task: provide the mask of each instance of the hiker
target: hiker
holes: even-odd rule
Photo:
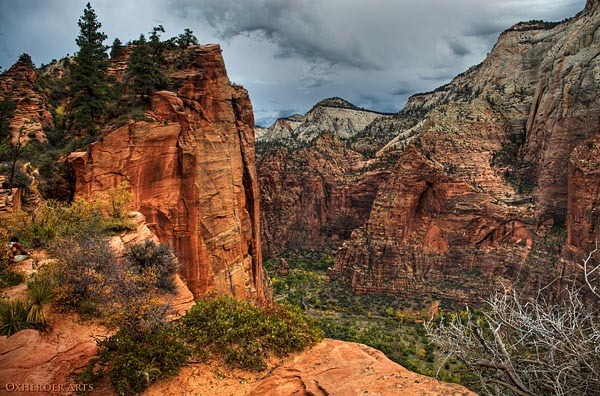
[[[7,253],[8,257],[12,262],[17,263],[22,261],[28,258],[28,254],[19,243],[19,239],[16,237],[11,237],[7,246]]]

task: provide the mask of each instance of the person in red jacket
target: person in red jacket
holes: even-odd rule
[[[11,262],[17,263],[22,261],[28,258],[28,254],[26,250],[21,246],[17,237],[11,237],[7,246],[4,250],[5,250],[5,254]]]

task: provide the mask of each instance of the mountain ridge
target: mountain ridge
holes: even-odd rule
[[[282,239],[277,249],[267,249],[271,254],[301,242],[309,248],[340,245],[332,277],[351,286],[358,293],[384,293],[403,296],[433,294],[455,301],[476,301],[499,282],[524,285],[550,281],[552,277],[571,276],[576,270],[574,264],[598,234],[595,218],[599,177],[580,168],[569,171],[577,162],[568,163],[572,151],[583,144],[594,146],[600,123],[597,98],[600,85],[597,78],[599,38],[593,33],[600,24],[598,1],[589,1],[584,11],[557,24],[524,23],[503,32],[487,58],[433,91],[412,95],[404,108],[393,116],[375,119],[366,127],[338,143],[324,139],[318,143],[306,142],[299,151],[288,150],[285,159],[262,154],[258,177],[272,182],[261,187],[263,196],[268,198],[263,210],[274,222],[263,226],[264,231]],[[340,200],[338,191],[350,191],[358,186],[371,191],[368,199],[362,201]],[[349,240],[333,226],[344,217],[353,228]],[[268,187],[293,179],[291,191],[272,194]],[[568,236],[551,249],[545,246],[555,231]],[[562,259],[572,264],[561,276],[552,262]],[[588,189],[577,188],[572,179],[587,182]],[[318,213],[314,218],[293,215],[301,212]],[[539,256],[541,251],[554,251],[552,258]],[[337,165],[335,172],[330,172],[324,163]],[[326,132],[315,124],[314,135]],[[345,166],[341,158],[355,158]],[[534,267],[537,259],[544,271]],[[465,267],[474,275],[465,276]],[[271,213],[281,213],[280,221]]]

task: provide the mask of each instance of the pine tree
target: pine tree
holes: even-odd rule
[[[31,57],[28,53],[23,53],[19,56],[18,61],[20,63],[22,63],[32,68],[34,68],[35,67]]]
[[[193,35],[193,31],[188,28],[184,28],[184,33],[178,35],[178,36],[175,40],[176,44],[180,47],[182,48],[186,48],[192,45],[197,45],[200,43],[195,35]]]
[[[143,100],[147,101],[152,93],[157,89],[162,88],[165,84],[165,79],[159,65],[160,55],[155,52],[156,46],[156,40],[153,44],[148,42],[142,33],[139,39],[134,43],[135,47],[130,57],[127,73],[132,82],[131,86],[134,94],[139,95]]]
[[[120,39],[119,38],[115,38],[112,44],[111,48],[110,57],[112,58],[116,58],[121,57],[124,52],[124,47]]]
[[[95,12],[88,2],[83,15],[79,20],[80,33],[76,40],[80,50],[76,54],[70,68],[71,74],[71,109],[76,127],[93,135],[97,130],[97,125],[100,121],[107,104],[108,94],[107,74],[108,58],[106,51],[108,47],[103,44],[107,37],[104,33],[99,31],[101,24],[97,19]]]

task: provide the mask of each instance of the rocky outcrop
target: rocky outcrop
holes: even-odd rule
[[[305,144],[313,140],[325,132],[332,133],[342,138],[347,139],[362,131],[376,119],[391,116],[373,111],[360,108],[341,98],[335,97],[322,100],[303,116],[295,115],[277,120],[271,127],[261,132],[259,142],[264,143],[268,142],[283,141],[288,146],[292,145]]]
[[[32,138],[44,141],[46,137],[43,130],[44,126],[51,127],[54,125],[53,119],[48,109],[47,98],[35,89],[35,84],[38,78],[38,75],[35,69],[23,62],[17,62],[8,70],[0,75],[0,98],[14,102],[16,106],[13,117],[10,122],[11,130],[13,134],[13,140],[17,141],[19,134],[21,134],[21,144]]]
[[[338,396],[372,394],[387,395],[449,395],[460,396],[474,395],[474,393],[459,385],[444,383],[434,379],[411,372],[391,361],[381,352],[364,345],[334,340],[326,339],[311,349],[287,360],[268,377],[257,385],[249,394],[253,396],[270,395],[301,395]]]
[[[83,383],[77,388],[78,382],[68,377],[73,371],[83,369],[92,358],[96,357],[97,346],[94,337],[104,336],[108,333],[104,327],[97,325],[85,325],[77,323],[77,318],[73,315],[53,313],[51,320],[49,333],[44,333],[30,329],[21,331],[9,338],[4,336],[0,337],[0,394],[23,393],[30,395],[71,394],[84,390],[91,391],[88,383],[83,390]]]
[[[194,49],[186,69],[179,71],[176,77],[181,83],[177,92],[160,91],[153,95],[147,117],[152,120],[133,122],[107,132],[102,140],[92,144],[87,153],[71,155],[70,162],[76,172],[76,195],[88,196],[113,189],[123,181],[128,181],[135,198],[135,204],[145,216],[160,240],[171,245],[176,251],[184,280],[196,297],[214,290],[244,298],[264,298],[261,249],[258,190],[254,153],[253,117],[251,104],[246,91],[242,88],[231,84],[227,76],[220,48],[216,45],[205,45]]]
[[[8,183],[4,176],[0,176],[0,212],[9,212],[19,210],[21,206],[21,188],[9,188],[4,186]]]
[[[292,132],[302,124],[303,116],[299,115],[294,115],[284,118],[280,118],[275,121],[274,124],[267,128],[262,127],[258,127],[255,129],[257,142],[268,142],[282,140],[288,140],[292,138]]]
[[[398,137],[398,145],[374,159],[375,150],[373,140],[381,141],[396,136],[400,127],[411,124],[389,114],[384,114],[360,108],[341,98],[335,97],[322,100],[303,116],[295,115],[277,120],[269,129],[260,128],[260,140],[257,136],[259,156],[258,171],[260,178],[263,244],[266,256],[278,255],[287,249],[321,249],[336,248],[350,237],[352,230],[364,224],[368,216],[379,185],[387,179],[389,164],[416,134],[407,133],[404,140]]]
[[[178,396],[183,394],[229,396],[296,395],[300,396],[317,395],[341,396],[370,394],[379,395],[440,395],[470,396],[475,394],[461,385],[445,383],[432,378],[414,373],[391,361],[381,352],[364,345],[329,339],[325,339],[314,347],[274,363],[271,371],[262,373],[252,373],[228,369],[221,364],[196,364],[183,368],[178,376],[152,385],[143,395],[148,396]]]
[[[597,234],[598,189],[596,140],[600,123],[598,84],[600,37],[597,33],[600,22],[600,13],[594,1],[578,16],[559,24],[521,23],[503,33],[492,51],[483,63],[458,76],[449,84],[433,92],[412,98],[408,105],[416,115],[426,114],[405,152],[393,168],[389,181],[380,187],[365,225],[353,232],[350,240],[339,250],[332,276],[352,286],[358,293],[385,293],[397,295],[433,293],[449,299],[463,301],[476,300],[501,282],[508,285],[527,280],[523,285],[544,284],[566,273],[557,265],[539,268],[527,258],[553,224],[557,230],[566,225],[569,233],[568,247],[576,250],[589,245],[592,236]]]
[[[0,394],[23,393],[34,395],[75,395],[85,390],[89,391],[93,389],[96,394],[113,395],[113,391],[104,386],[100,389],[98,385],[81,383],[71,374],[82,371],[90,360],[97,357],[97,340],[110,334],[109,330],[98,322],[90,321],[83,323],[77,314],[61,312],[50,305],[48,309],[48,330],[44,332],[29,329],[18,332],[8,337],[4,336],[0,337]],[[133,229],[110,238],[109,245],[117,257],[121,257],[126,246],[150,240],[159,243],[158,238],[149,229],[142,214],[133,212],[128,215]],[[157,296],[169,306],[168,320],[184,314],[194,303],[193,296],[177,276],[175,280],[176,292]],[[47,259],[44,251],[37,251],[32,254],[38,265],[33,265],[33,260],[26,260],[18,264],[18,269],[29,276],[54,260]],[[27,285],[23,283],[2,292],[11,298],[25,299],[27,295]]]

